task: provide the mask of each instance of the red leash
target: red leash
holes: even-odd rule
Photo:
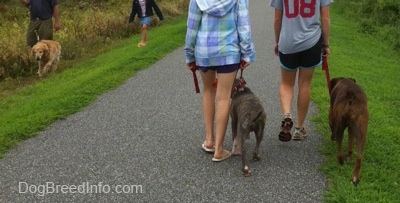
[[[197,77],[196,72],[198,69],[196,65],[194,63],[191,67],[191,69],[193,76],[195,87],[196,93],[200,93],[200,91]],[[243,72],[243,69],[240,69],[241,73],[240,71],[240,78],[242,81],[241,85],[245,86],[246,82],[244,80],[242,76]],[[216,81],[215,81],[213,86],[216,88],[217,86],[217,78]]]
[[[243,69],[240,68],[240,76],[239,78],[241,81],[242,82],[237,85],[240,87],[244,87],[246,85],[246,81],[244,79],[242,75],[243,75]],[[216,79],[213,85],[215,89],[216,87],[217,89],[218,80]],[[240,88],[236,87],[234,87],[238,89]]]
[[[322,66],[322,70],[325,71],[327,84],[329,93],[329,96],[331,92],[330,83],[330,77],[328,65],[327,57],[323,57]]]
[[[196,65],[194,64],[191,68],[192,74],[193,72],[193,76],[195,87],[195,89],[196,93],[200,93],[200,91],[197,77],[196,73],[197,69],[198,69]]]

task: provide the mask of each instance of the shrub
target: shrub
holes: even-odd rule
[[[111,40],[115,40],[129,37],[140,32],[139,26],[137,24],[138,19],[135,20],[135,24],[128,25],[128,20],[132,5],[132,1],[118,0],[92,0],[88,1],[76,0],[58,2],[61,14],[61,30],[54,33],[54,37],[62,46],[62,60],[73,60],[81,58],[83,54],[92,52],[93,47],[103,46]],[[6,0],[0,3],[0,26],[5,29],[0,29],[0,80],[10,77],[14,78],[21,77],[32,76],[36,71],[37,67],[37,63],[30,55],[30,49],[26,44],[26,32],[29,22],[29,16],[28,9],[19,1]],[[162,11],[165,17],[171,17],[183,14],[187,11],[188,4],[188,0],[157,0],[158,5]],[[158,25],[158,21],[153,19],[152,26]]]
[[[342,13],[350,18],[354,19],[359,22],[359,27],[360,32],[367,34],[373,34],[380,37],[384,38],[388,43],[392,44],[392,47],[396,50],[400,50],[400,1],[396,0],[335,0],[333,5]]]

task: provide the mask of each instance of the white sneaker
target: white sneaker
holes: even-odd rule
[[[307,133],[305,129],[304,130],[304,126],[303,128],[299,129],[301,128],[295,128],[295,131],[293,136],[292,137],[293,140],[302,140],[307,137]]]

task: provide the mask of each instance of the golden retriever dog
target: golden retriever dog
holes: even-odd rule
[[[330,81],[331,95],[329,118],[329,124],[332,132],[331,139],[337,142],[338,152],[337,156],[340,164],[344,165],[344,158],[342,154],[342,141],[344,137],[344,132],[347,127],[348,131],[348,145],[346,158],[350,158],[353,152],[354,143],[357,145],[357,159],[354,167],[352,179],[353,184],[357,185],[360,179],[360,171],[364,147],[366,142],[369,114],[366,95],[362,88],[358,85],[354,79],[350,78],[338,77],[339,78],[334,78]]]
[[[32,47],[32,52],[35,58],[39,63],[38,74],[41,77],[45,74],[50,70],[55,71],[59,62],[61,53],[61,46],[57,41],[49,40],[42,40],[38,42]]]

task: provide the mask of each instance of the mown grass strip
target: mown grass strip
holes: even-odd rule
[[[355,78],[367,93],[370,116],[368,133],[361,171],[361,183],[356,187],[351,184],[351,176],[355,161],[356,150],[352,160],[340,166],[337,161],[337,150],[336,143],[330,140],[330,132],[328,120],[329,96],[324,72],[319,69],[316,70],[312,86],[312,99],[318,107],[320,114],[312,119],[317,125],[318,130],[324,135],[324,145],[321,150],[326,157],[322,170],[329,177],[329,190],[325,196],[325,202],[398,202],[400,198],[400,152],[399,111],[400,101],[400,86],[398,82],[400,75],[400,54],[394,51],[391,46],[375,36],[362,34],[357,32],[358,28],[356,22],[347,19],[336,11],[334,6],[332,6],[331,52],[328,60],[331,78],[341,76]],[[346,153],[347,141],[347,132],[346,130],[343,148]]]
[[[22,140],[37,135],[38,132],[45,129],[51,123],[58,119],[62,119],[69,115],[78,111],[92,102],[100,95],[119,86],[138,71],[146,68],[177,48],[183,45],[186,31],[186,24],[185,17],[183,16],[174,21],[159,27],[155,27],[150,30],[148,34],[149,43],[146,47],[138,48],[136,43],[140,41],[140,36],[136,36],[132,38],[128,39],[112,50],[80,64],[59,74],[54,74],[33,85],[22,88],[12,95],[0,101],[0,157],[7,150]]]

